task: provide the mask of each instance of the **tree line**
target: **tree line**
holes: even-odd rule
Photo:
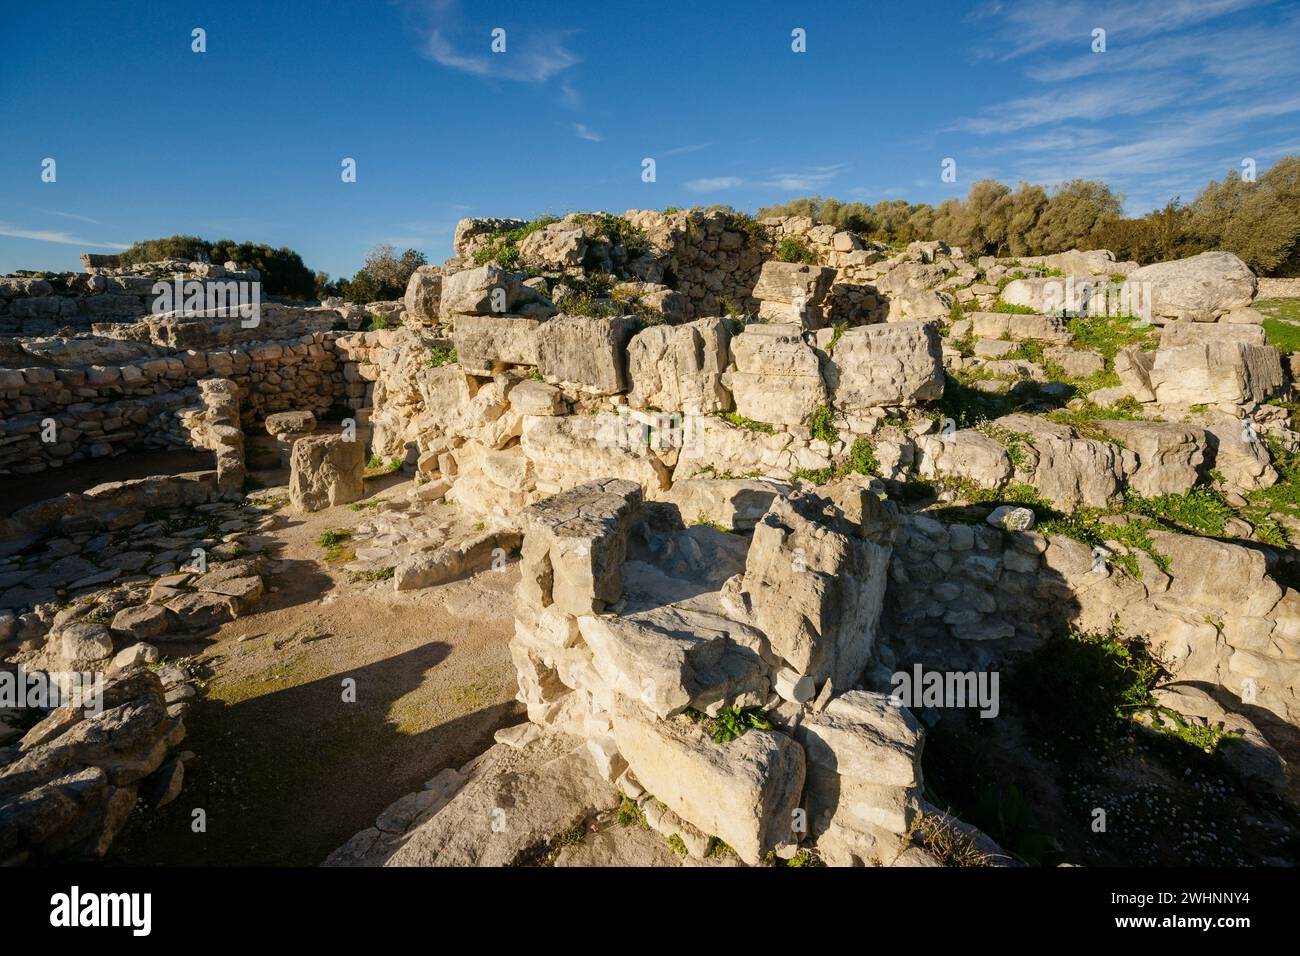
[[[758,217],[799,215],[893,244],[936,239],[961,247],[968,256],[987,255],[1018,257],[1050,254],[1071,249],[1109,248],[1119,260],[1134,260],[1144,264],[1185,257],[1216,248],[1238,254],[1259,276],[1300,276],[1300,156],[1285,156],[1251,182],[1234,169],[1221,181],[1212,181],[1188,204],[1175,197],[1163,207],[1136,218],[1122,216],[1122,196],[1101,181],[1077,179],[1051,190],[1021,181],[1015,189],[990,178],[973,183],[965,199],[953,198],[936,206],[897,199],[868,204],[812,196],[758,210]]]
[[[290,299],[306,300],[338,295],[349,302],[364,303],[402,298],[410,277],[418,267],[428,263],[423,253],[410,248],[399,255],[391,245],[377,244],[366,257],[364,265],[350,278],[342,277],[332,281],[326,273],[308,269],[298,253],[286,247],[276,249],[261,243],[238,243],[225,239],[212,242],[196,236],[174,235],[169,237],[138,241],[117,256],[121,266],[125,266],[174,258],[221,264],[232,260],[241,269],[255,268],[260,272],[263,291],[267,295]]]

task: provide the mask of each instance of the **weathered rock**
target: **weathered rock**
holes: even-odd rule
[[[745,625],[714,614],[668,606],[617,617],[581,616],[578,621],[583,638],[592,652],[595,667],[609,687],[637,701],[662,719],[690,708],[711,713],[724,706],[762,706],[769,696],[770,685],[760,653],[765,642],[761,634]]]
[[[513,315],[541,319],[550,317],[555,311],[554,304],[539,292],[524,284],[521,276],[490,264],[443,276],[439,312],[440,320],[445,323],[462,315]]]
[[[1127,476],[1130,490],[1147,497],[1184,493],[1197,483],[1205,458],[1207,439],[1204,429],[1179,424],[1125,420],[1098,420],[1095,425],[1124,447],[1132,451],[1137,457],[1136,468]]]
[[[730,344],[735,369],[723,375],[723,384],[733,393],[737,414],[757,421],[791,425],[805,424],[814,411],[826,401],[826,391],[816,353],[803,340],[801,327],[789,324],[750,324],[741,335],[732,338]]]
[[[426,265],[417,268],[408,281],[404,297],[404,305],[407,315],[413,320],[424,325],[435,325],[439,322],[443,272],[442,267]]]
[[[729,360],[727,324],[721,318],[707,318],[679,326],[658,325],[648,327],[634,336],[629,344],[627,357],[631,391],[628,400],[634,408],[656,408],[664,411],[703,414],[730,409],[732,397],[721,381]]]
[[[821,488],[822,494],[776,499],[763,519],[755,526],[742,584],[756,624],[769,638],[772,649],[796,671],[812,676],[819,684],[829,676],[838,687],[851,687],[857,682],[871,654],[879,618],[897,518],[896,509],[863,486],[845,483]]]
[[[466,372],[478,375],[491,375],[499,364],[537,365],[539,361],[538,330],[546,323],[539,319],[500,315],[478,315],[458,316],[452,337],[456,347],[457,364]]]
[[[660,500],[677,507],[680,518],[685,525],[703,519],[729,529],[742,531],[752,529],[767,511],[776,496],[789,493],[790,485],[759,479],[695,479],[685,478],[675,482]]]
[[[1079,437],[1072,428],[1041,418],[1018,413],[994,420],[993,426],[1015,436],[1022,436],[1018,445],[1022,461],[1016,467],[1015,478],[1034,487],[1043,499],[1064,510],[1072,511],[1082,507],[1105,507],[1117,499],[1122,490],[1125,476],[1136,472],[1137,460],[1133,452],[1110,443]]]
[[[504,561],[520,544],[520,536],[516,531],[485,531],[441,546],[432,551],[415,553],[396,565],[393,577],[394,589],[400,591],[424,588],[463,577],[489,566],[496,560]]]
[[[1013,475],[1013,466],[1005,446],[982,432],[972,429],[964,429],[936,435],[921,435],[915,441],[915,461],[917,473],[922,478],[954,477],[970,481],[978,487],[993,490],[1001,488]]]
[[[1262,403],[1283,385],[1283,378],[1279,355],[1274,347],[1245,344],[1241,341],[1219,340],[1190,344],[1148,352],[1133,348],[1121,350],[1115,358],[1115,370],[1132,397],[1141,402],[1175,406]]]
[[[941,398],[944,385],[943,367],[939,336],[934,324],[919,322],[892,322],[849,329],[839,339],[826,369],[826,381],[836,405],[849,413],[856,413],[872,407],[909,405]]]
[[[561,270],[581,265],[587,244],[582,227],[574,222],[566,220],[549,224],[543,228],[531,233],[520,243],[519,252],[521,262],[528,266],[539,269]]]
[[[641,488],[633,482],[617,479],[606,479],[585,484],[533,504],[524,513],[525,539],[522,557],[523,592],[532,603],[545,607],[553,603],[568,614],[579,615],[598,613],[619,598],[622,590],[622,565],[626,552],[627,532],[641,508]]]
[[[636,481],[648,495],[669,485],[669,471],[654,451],[648,447],[639,428],[629,430],[626,420],[614,414],[605,413],[600,415],[550,416],[525,416],[522,425],[521,448],[534,465],[538,489],[559,491],[583,484],[594,474]]]
[[[578,316],[559,316],[543,324],[536,332],[539,371],[549,381],[562,387],[598,395],[612,395],[627,388],[626,348],[638,322],[634,317],[610,318],[590,318]]]
[[[346,441],[342,435],[307,436],[294,443],[291,465],[290,486],[290,504],[297,512],[308,512],[359,500],[364,494],[363,478],[365,459],[362,444],[356,441]]]
[[[692,720],[683,716],[666,721],[649,721],[631,705],[620,704],[614,714],[614,735],[619,748],[643,786],[670,809],[704,833],[718,835],[747,863],[757,865],[768,851],[797,840],[791,826],[804,784],[804,750],[788,737],[775,731],[751,730],[724,744],[717,744]]]
[[[164,638],[177,624],[174,614],[164,607],[154,604],[146,604],[125,608],[118,612],[113,618],[110,626],[112,631],[122,638],[137,641],[148,641]]]
[[[1212,322],[1230,312],[1249,306],[1255,295],[1257,284],[1255,276],[1241,259],[1229,252],[1211,251],[1187,258],[1145,266],[1130,272],[1125,288],[1149,289],[1153,318]]]

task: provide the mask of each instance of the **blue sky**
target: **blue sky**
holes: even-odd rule
[[[986,176],[1051,184],[1077,177],[1103,178],[1126,195],[1126,211],[1139,214],[1179,193],[1186,198],[1249,156],[1262,168],[1300,147],[1300,3],[1256,0],[1138,0],[1134,2],[842,3],[561,2],[263,2],[8,3],[0,32],[0,269],[76,269],[80,251],[112,251],[138,239],[181,233],[290,246],[313,268],[350,275],[375,242],[419,248],[435,263],[450,255],[454,224],[465,215],[520,215],[725,203],[747,210],[813,193],[869,202],[892,197],[937,203]],[[357,183],[340,182],[343,158],[357,161]],[[489,52],[494,27],[506,29],[506,53]],[[195,26],[207,31],[207,53],[190,51]],[[807,53],[791,52],[792,29],[806,30]],[[941,182],[941,162],[957,160],[957,183]],[[657,182],[641,182],[644,157],[656,159]],[[57,182],[40,181],[44,158],[57,161]],[[1106,53],[1091,52],[1096,28],[1106,30]]]

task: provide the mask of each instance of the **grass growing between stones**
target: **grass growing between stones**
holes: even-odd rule
[[[1159,330],[1152,325],[1142,325],[1138,318],[1130,316],[1076,316],[1068,320],[1067,327],[1074,337],[1073,346],[1077,349],[1099,351],[1107,361],[1108,369],[1118,350],[1135,345],[1144,350],[1155,350],[1159,341]]]
[[[355,553],[351,545],[354,529],[346,528],[328,529],[319,536],[316,543],[324,550],[324,561],[332,564],[349,562],[355,559]]]
[[[562,850],[568,846],[577,846],[585,843],[586,831],[586,821],[579,820],[556,834],[547,841],[522,852],[513,865],[519,867],[539,867],[548,868],[554,866]]]
[[[900,853],[915,840],[946,867],[978,867],[991,865],[991,859],[976,846],[973,837],[959,830],[948,820],[941,816],[933,814],[918,814],[911,823],[908,831],[900,841]]]
[[[446,347],[436,346],[430,349],[430,355],[427,366],[435,368],[450,364],[454,364],[458,361],[456,351],[454,347]]]
[[[751,728],[767,730],[772,728],[772,724],[762,709],[757,707],[743,708],[732,706],[722,708],[716,717],[711,718],[697,710],[689,709],[685,712],[694,722],[703,724],[705,730],[716,743],[724,744],[739,737]]]
[[[819,440],[832,444],[837,441],[839,436],[833,425],[833,413],[829,405],[821,405],[814,411],[809,420],[808,425],[811,436],[814,440]]]
[[[1240,778],[1217,750],[1226,737],[1221,731],[1180,720],[1151,719],[1172,713],[1158,706],[1152,692],[1167,676],[1164,666],[1145,643],[1116,634],[1089,634],[1066,629],[1003,668],[998,719],[982,719],[971,711],[946,711],[929,732],[923,758],[928,799],[982,830],[1020,860],[1040,866],[1066,861],[1086,865],[1245,865],[1294,856],[1300,845],[1293,835],[1278,839],[1279,824],[1296,816],[1278,797]]]
[[[621,801],[616,813],[616,821],[620,827],[636,827],[646,830],[651,829],[644,813],[635,801],[625,795],[621,795]]]
[[[719,417],[733,426],[747,430],[767,434],[775,434],[775,429],[773,425],[742,416],[735,412],[729,411],[719,413]]]
[[[858,474],[866,476],[879,476],[880,466],[876,457],[874,444],[866,437],[857,437],[850,449],[849,453],[840,465],[821,469],[795,469],[792,478],[807,480],[819,485],[848,474]]]
[[[474,254],[474,263],[481,266],[495,260],[501,268],[517,272],[520,265],[520,245],[525,238],[553,223],[560,221],[557,216],[543,215],[514,230],[502,230],[491,233],[485,242]]]

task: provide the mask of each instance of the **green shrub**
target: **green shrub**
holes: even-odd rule
[[[838,434],[833,425],[833,413],[829,405],[821,405],[813,413],[809,420],[808,426],[813,439],[824,441],[831,445],[838,440]]]
[[[776,258],[780,261],[790,263],[800,263],[812,265],[817,265],[817,256],[802,239],[794,236],[787,236],[780,241],[776,251]]]
[[[457,355],[454,347],[447,347],[435,346],[430,351],[430,357],[428,361],[428,365],[435,368],[450,364],[455,364],[457,361]]]

